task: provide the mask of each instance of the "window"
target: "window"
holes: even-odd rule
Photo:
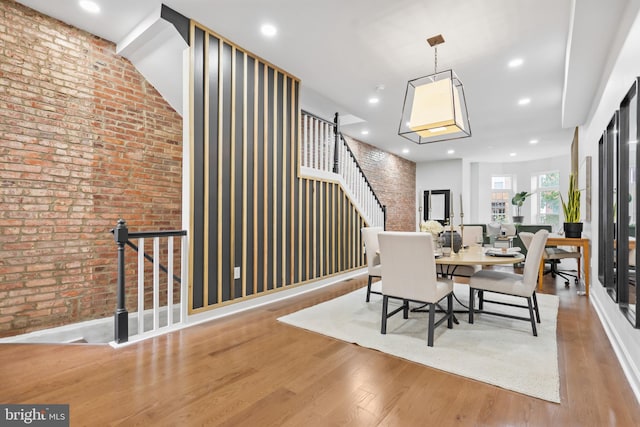
[[[531,177],[532,207],[532,217],[537,224],[542,224],[551,225],[553,229],[557,229],[560,224],[561,205],[559,189],[559,173],[557,170],[548,172],[536,174]]]
[[[508,212],[508,208],[511,202],[512,195],[512,184],[513,180],[511,176],[491,176],[491,217],[492,221],[503,222],[507,221],[509,217]]]

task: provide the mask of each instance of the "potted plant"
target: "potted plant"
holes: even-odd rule
[[[571,174],[569,178],[569,188],[566,203],[561,194],[561,199],[565,221],[564,224],[564,228],[565,236],[569,238],[580,238],[584,224],[580,220],[580,191],[577,187],[576,178],[575,174]]]
[[[513,217],[513,223],[523,223],[524,218],[521,214],[521,209],[527,197],[528,197],[532,194],[525,191],[523,191],[515,194],[511,201],[512,205],[516,206],[517,215]]]

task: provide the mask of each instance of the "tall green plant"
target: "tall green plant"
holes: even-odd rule
[[[570,223],[576,223],[580,222],[580,191],[577,186],[576,180],[576,176],[572,173],[569,178],[569,185],[567,202],[563,199],[561,194],[561,199],[565,220],[565,222]]]

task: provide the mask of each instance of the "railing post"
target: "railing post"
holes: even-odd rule
[[[123,219],[119,219],[116,227],[113,231],[114,235],[114,239],[118,247],[117,264],[117,308],[114,317],[115,324],[114,333],[114,339],[116,343],[128,342],[128,312],[125,306],[125,245],[128,240],[128,230],[126,223]]]
[[[334,118],[334,137],[335,143],[334,156],[333,173],[339,173],[339,166],[338,168],[339,160],[339,145],[340,141],[339,120],[339,114],[340,113],[336,112]]]
[[[387,231],[386,230],[386,222],[387,210],[386,205],[384,205],[382,206],[383,214],[383,230]]]

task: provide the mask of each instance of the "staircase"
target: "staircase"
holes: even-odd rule
[[[385,227],[385,208],[380,201],[339,129],[339,118],[337,112],[333,122],[321,118],[306,111],[302,111],[302,135],[300,159],[300,176],[339,182],[359,212],[365,219],[369,226]]]

